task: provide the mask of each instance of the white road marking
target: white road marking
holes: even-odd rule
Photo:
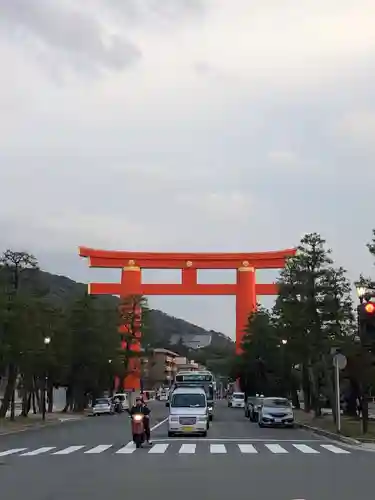
[[[78,445],[80,446],[70,446],[66,448],[53,453],[51,454],[54,455],[68,455],[85,447],[82,445]]]
[[[103,452],[107,450],[113,446],[111,445],[99,445],[89,450],[84,452],[86,454],[98,454]]]
[[[263,443],[265,442],[270,443],[274,442],[281,443],[318,443],[327,442],[327,439],[300,439],[302,440],[294,439],[270,439],[236,438],[216,438],[190,437],[188,441],[207,442],[234,442],[239,443],[237,442],[252,443],[250,442],[259,443]],[[154,442],[167,442],[186,441],[186,438],[182,437],[176,437],[172,438],[157,438],[151,440]]]
[[[125,446],[117,451],[116,450],[116,454],[129,454],[133,453],[136,449],[136,447],[135,443],[131,441]]]
[[[165,453],[167,449],[169,446],[169,444],[162,444],[160,443],[155,445],[149,450],[149,454],[160,454]]]
[[[179,450],[179,454],[194,454],[196,450],[196,444],[193,444],[190,443],[186,444],[182,444]]]
[[[166,417],[165,419],[160,422],[156,424],[152,427],[151,426],[150,431],[152,431],[156,429],[162,425],[166,422],[167,422],[169,417]]]
[[[56,448],[55,446],[51,447],[42,447],[32,451],[25,453],[24,453],[19,456],[33,456],[42,454],[52,450]]]
[[[210,453],[213,454],[223,454],[228,453],[224,444],[211,444],[210,447]]]
[[[350,452],[341,448],[337,447],[333,445],[319,445],[322,447],[333,453],[338,454],[350,454]]]
[[[277,454],[285,454],[289,452],[281,446],[277,444],[265,444],[265,448],[266,446],[272,453]]]
[[[293,448],[294,447],[301,452],[307,454],[319,454],[320,452],[309,446],[302,444],[292,444]]]
[[[14,454],[27,450],[27,448],[18,448],[14,449],[10,449],[2,452],[0,452],[0,457],[4,456],[8,456]]]
[[[238,444],[239,450],[240,448],[241,453],[247,454],[252,453],[250,454],[258,453],[258,452],[254,446],[250,444]]]
[[[117,449],[117,444],[99,445],[87,450],[88,445],[74,445],[59,449],[55,446],[49,447],[43,447],[33,450],[27,452],[28,448],[17,448],[6,450],[0,452],[0,457],[4,457],[19,454],[19,456],[35,456],[43,454],[60,455],[69,455],[76,452],[81,452],[85,454],[101,454],[112,448],[115,454],[131,454],[135,452],[136,446],[132,441],[121,448]],[[204,448],[193,441],[181,443],[177,441],[178,447],[171,447],[172,440],[166,440],[153,445],[147,452],[151,454],[164,454],[168,452],[183,454],[195,454]],[[266,450],[274,454],[285,454],[294,452],[285,448],[278,443],[259,443],[255,444],[237,442],[236,444],[241,454],[262,454]],[[322,449],[335,454],[350,454],[352,452],[332,444],[320,444],[319,448],[299,443],[291,443],[290,445],[297,452],[305,454],[322,454]],[[209,454],[226,454],[234,451],[234,448],[227,449],[226,444],[206,443],[209,449]],[[87,451],[82,450],[86,447]]]

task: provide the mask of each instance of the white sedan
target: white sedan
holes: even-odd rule
[[[245,394],[242,392],[234,392],[231,397],[230,401],[228,402],[228,406],[234,408],[244,408],[245,406]]]
[[[259,427],[273,426],[294,427],[294,414],[292,406],[289,400],[285,398],[281,398],[277,397],[273,398],[269,397],[264,399],[259,413],[258,421]]]

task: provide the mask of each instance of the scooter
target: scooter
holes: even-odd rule
[[[136,446],[136,448],[140,448],[145,440],[144,424],[143,421],[144,415],[142,414],[135,414],[131,417],[132,419],[132,430],[133,440]]]

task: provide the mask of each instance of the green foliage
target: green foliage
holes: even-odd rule
[[[332,348],[340,348],[346,351],[352,345],[355,332],[355,324],[351,294],[351,285],[343,268],[335,268],[331,256],[331,250],[326,248],[326,241],[318,233],[310,233],[302,238],[295,257],[288,259],[278,281],[279,292],[273,311],[267,311],[261,308],[249,319],[248,331],[243,344],[244,353],[238,366],[245,388],[251,392],[262,392],[271,395],[280,394],[291,397],[298,405],[297,390],[302,384],[307,411],[312,406],[318,414],[322,398],[332,399],[333,394],[332,377]]]
[[[133,335],[136,328],[147,331],[147,300],[143,297],[136,297],[136,306],[143,308],[142,321],[135,326],[134,310],[128,311],[127,316],[120,318],[119,312],[112,304],[84,293],[77,293],[63,304],[53,300],[49,289],[40,283],[36,259],[32,255],[7,250],[1,259],[0,276],[0,375],[8,377],[3,403],[0,409],[0,417],[5,416],[16,386],[24,393],[24,404],[23,413],[26,417],[30,407],[28,403],[32,393],[40,401],[40,392],[47,378],[49,386],[65,386],[67,390],[67,407],[78,411],[83,409],[89,396],[95,397],[112,386],[115,374],[124,377],[129,356],[120,349],[118,328],[120,323],[128,321]],[[123,300],[132,302],[135,298],[127,298]]]
[[[206,347],[199,349],[192,355],[195,361],[207,367],[206,368],[217,376],[220,376],[225,378],[229,378],[231,373],[231,369],[235,358],[235,349],[234,345],[230,348],[225,349],[220,347],[210,345]]]

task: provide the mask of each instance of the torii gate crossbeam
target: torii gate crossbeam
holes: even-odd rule
[[[256,309],[257,295],[277,295],[277,287],[275,283],[265,284],[256,284],[256,269],[279,269],[283,268],[288,257],[293,257],[296,252],[295,248],[279,251],[248,253],[173,253],[116,251],[98,250],[80,246],[79,251],[80,256],[88,259],[89,267],[98,268],[118,268],[122,270],[120,283],[90,283],[88,289],[89,293],[97,295],[103,294],[118,295],[122,297],[133,295],[236,295],[236,352],[240,355],[242,340],[249,316]],[[142,284],[141,269],[180,269],[182,273],[181,284]],[[197,284],[197,274],[199,269],[236,269],[237,277],[235,284]],[[128,378],[125,382],[126,388],[140,389],[139,375]]]

